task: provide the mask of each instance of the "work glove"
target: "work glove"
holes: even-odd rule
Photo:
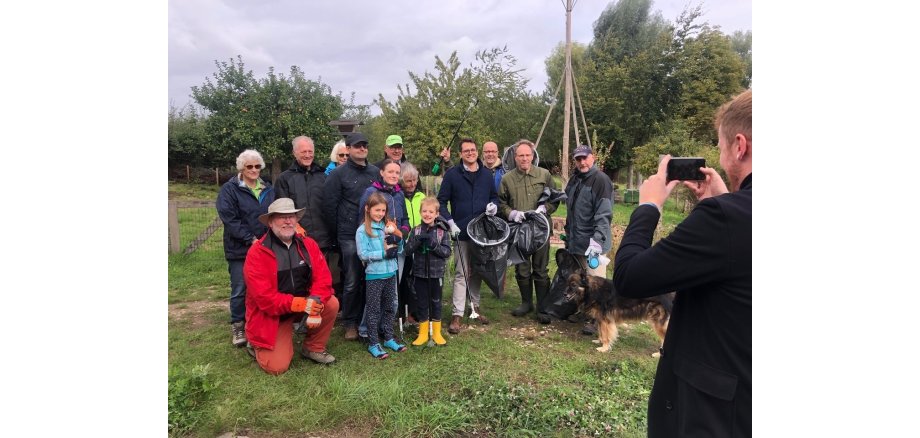
[[[591,237],[588,248],[585,254],[587,258],[592,259],[590,258],[595,258],[601,254],[602,250],[602,246]]]
[[[402,240],[401,237],[394,234],[390,234],[385,237],[385,243],[388,245],[398,245],[401,240]]]
[[[547,212],[545,205],[541,204],[534,210],[538,213],[543,214],[545,215]]]
[[[324,308],[321,299],[317,296],[311,296],[307,298],[307,305],[305,310],[307,314],[305,323],[308,329],[314,329],[320,326],[322,319],[321,314]]]
[[[460,228],[458,227],[453,219],[452,219],[448,222],[450,226],[450,234],[453,239],[457,238],[461,232]]]
[[[490,202],[486,206],[485,210],[485,214],[489,216],[494,216],[497,212],[497,207],[494,203]]]
[[[398,247],[392,247],[388,249],[387,249],[385,254],[385,258],[388,259],[393,259],[397,257],[397,255]]]
[[[512,210],[509,214],[509,220],[513,222],[520,223],[524,220],[525,216],[526,215],[522,212],[516,210]]]

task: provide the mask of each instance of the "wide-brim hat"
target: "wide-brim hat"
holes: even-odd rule
[[[297,209],[295,207],[294,201],[289,198],[279,198],[270,204],[267,213],[260,215],[257,219],[264,225],[268,226],[272,215],[275,214],[289,214],[293,213],[296,214],[298,221],[302,218],[305,213],[305,208]]]

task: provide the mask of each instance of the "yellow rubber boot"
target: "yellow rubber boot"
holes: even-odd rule
[[[425,344],[429,339],[429,321],[424,321],[419,323],[419,332],[418,336],[416,340],[412,342],[412,345],[419,346]]]
[[[437,345],[444,345],[448,342],[443,337],[441,331],[441,321],[432,321],[431,323],[433,326],[432,332],[433,331],[432,337]]]

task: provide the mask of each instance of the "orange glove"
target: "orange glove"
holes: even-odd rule
[[[298,222],[295,226],[295,233],[301,236],[302,237],[306,237],[306,231]]]
[[[306,298],[300,297],[294,297],[291,304],[291,312],[297,313],[306,311],[307,306],[307,302]]]

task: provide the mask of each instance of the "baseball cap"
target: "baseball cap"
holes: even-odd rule
[[[575,150],[573,154],[574,159],[575,158],[580,157],[587,156],[592,153],[592,151],[590,147],[586,145],[579,145]]]
[[[351,146],[361,142],[369,143],[367,138],[363,133],[357,132],[349,135],[346,140],[346,145]]]
[[[387,137],[386,142],[386,146],[391,146],[395,144],[397,144],[402,145],[403,143],[401,136],[397,135],[391,135]]]

